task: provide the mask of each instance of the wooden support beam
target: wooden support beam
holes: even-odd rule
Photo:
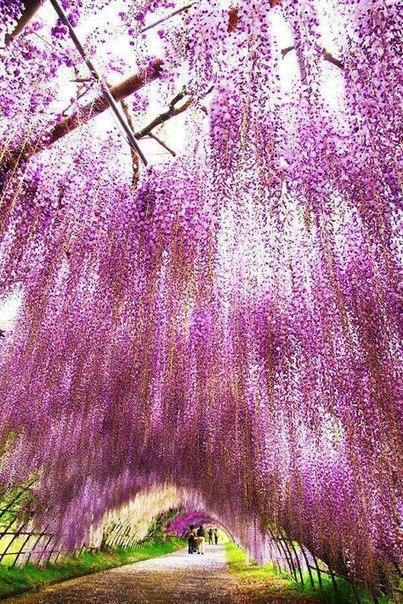
[[[0,172],[6,172],[15,168],[19,162],[23,162],[35,154],[44,150],[80,126],[87,123],[91,119],[104,112],[110,107],[109,102],[103,94],[102,94],[93,101],[84,106],[82,109],[55,125],[51,130],[43,143],[38,144],[33,142],[28,142],[23,149],[19,148],[11,151],[5,151],[3,160],[0,164]],[[158,59],[150,62],[148,66],[124,80],[116,86],[110,88],[110,92],[116,102],[121,101],[130,95],[144,87],[148,83],[158,78],[160,74],[162,66],[162,61]]]
[[[106,81],[101,76],[98,72],[92,60],[85,50],[79,39],[73,26],[68,16],[59,0],[50,0],[51,3],[62,23],[67,27],[71,38],[80,55],[83,59],[95,81],[99,83],[105,99],[115,115],[120,125],[125,133],[129,143],[134,150],[146,166],[147,161],[138,144],[130,128],[123,117]]]

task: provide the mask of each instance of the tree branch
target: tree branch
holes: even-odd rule
[[[20,161],[24,161],[35,154],[44,150],[80,126],[87,123],[91,119],[104,112],[109,108],[109,104],[103,93],[93,101],[84,106],[81,110],[72,115],[55,125],[46,138],[46,142],[36,145],[32,142],[26,145],[25,149],[19,148],[10,152],[5,152],[3,159],[0,165],[0,172],[15,168]],[[162,60],[156,59],[145,68],[110,89],[110,91],[116,102],[118,102],[144,87],[148,83],[158,78],[160,74],[162,66]]]
[[[187,5],[180,8],[174,11],[168,15],[145,27],[140,31],[140,33],[144,33],[149,30],[156,27],[161,24],[175,16],[180,14],[190,9],[197,2],[192,2]]]
[[[131,146],[131,154],[133,171],[132,178],[132,186],[136,188],[139,180],[140,172],[140,166],[139,157]],[[135,135],[133,122],[131,113],[127,104],[123,99],[121,105],[123,112],[126,118],[127,122],[133,133]]]
[[[286,48],[281,50],[281,53],[283,58],[296,47],[293,46],[290,46]]]
[[[239,22],[239,11],[237,6],[230,8],[228,15],[229,15],[228,30],[228,32],[231,33],[236,30]],[[273,8],[279,5],[281,5],[281,0],[270,0],[270,7]]]
[[[75,99],[63,110],[61,114],[63,117],[67,117],[69,111],[77,101],[84,97],[92,88],[93,80],[90,80],[90,83],[85,86],[84,82],[77,92],[77,95]]]
[[[80,83],[93,82],[93,79],[89,77],[78,77],[69,81],[75,83]]]
[[[153,120],[148,125],[134,135],[139,139],[150,134],[151,131],[159,125],[164,123],[170,119],[180,114],[188,109],[192,102],[192,99],[187,99],[181,106],[177,107],[174,105],[181,100],[186,96],[186,92],[182,92],[175,97],[171,102],[168,110],[162,113]]]
[[[52,144],[79,126],[84,124],[94,117],[102,113],[109,108],[109,103],[102,94],[96,100],[85,105],[81,110],[55,126],[48,138],[48,145]],[[126,79],[109,90],[117,103],[142,88],[148,83],[158,78],[160,74],[162,66],[162,60],[156,59],[145,68]]]
[[[28,24],[32,19],[41,6],[42,3],[41,0],[24,0],[24,9],[14,29],[10,34],[6,34],[5,39],[5,44],[6,46],[11,43],[14,39]]]
[[[322,51],[322,55],[325,60],[333,64],[343,70],[344,70],[345,67],[343,62],[335,57],[324,48]]]
[[[150,136],[153,129],[185,111],[190,107],[194,100],[195,99],[190,98],[184,102],[180,107],[176,107],[177,103],[184,99],[187,95],[186,89],[184,89],[179,93],[170,101],[168,110],[162,113],[155,118],[145,127],[135,134],[136,138],[140,139],[146,136]],[[211,86],[202,97],[203,98],[212,92],[214,86]]]
[[[335,57],[324,48],[321,53],[323,58],[327,61],[333,64],[343,70],[344,70],[345,67],[343,62]],[[281,50],[282,57],[284,58],[287,54],[293,50],[295,50],[295,46],[291,46]]]
[[[228,31],[230,34],[237,29],[239,17],[238,13],[238,9],[237,7],[233,7],[229,12]]]
[[[167,144],[154,134],[150,132],[148,135],[149,137],[153,139],[158,143],[165,149],[173,156],[176,157],[176,152],[171,149]]]

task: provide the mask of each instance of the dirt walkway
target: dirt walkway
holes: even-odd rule
[[[239,587],[237,580],[227,571],[224,546],[207,546],[205,555],[189,555],[183,550],[164,556],[69,581],[43,589],[39,592],[6,600],[4,604],[152,604],[199,604],[203,603],[226,604],[249,604],[256,600]],[[269,600],[273,603],[278,602],[289,602],[289,599],[278,598]]]

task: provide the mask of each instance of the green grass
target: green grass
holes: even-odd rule
[[[229,569],[243,585],[255,586],[257,590],[255,599],[259,603],[259,598],[270,597],[282,599],[299,600],[317,602],[322,602],[328,604],[355,604],[356,600],[351,584],[346,580],[340,577],[336,577],[337,592],[335,592],[330,575],[322,574],[322,589],[320,587],[316,573],[312,570],[312,577],[314,581],[314,588],[311,584],[308,572],[303,573],[304,584],[298,583],[287,573],[279,573],[272,564],[259,566],[249,560],[246,552],[231,542],[225,544]],[[361,604],[373,604],[372,596],[364,589],[359,588],[358,593]],[[377,596],[379,604],[388,604],[392,602],[389,598]]]
[[[317,597],[319,601],[331,604],[354,604],[357,602],[351,583],[341,577],[335,577],[337,592],[335,590],[330,576],[322,573],[322,588],[320,587],[316,572],[312,571],[312,576],[315,586],[312,588],[308,573],[303,573],[304,585],[298,584],[298,588],[301,593]],[[372,596],[365,588],[356,588],[361,604],[373,604],[374,601]],[[379,604],[388,604],[392,602],[387,596],[377,596]]]
[[[227,561],[230,571],[238,577],[248,579],[268,579],[272,577],[278,578],[279,577],[286,579],[288,575],[279,574],[274,568],[272,564],[268,564],[261,566],[259,566],[251,561],[245,551],[234,543],[229,540],[225,545],[226,549]]]
[[[250,601],[261,602],[267,602],[269,598],[276,600],[287,602],[302,600],[306,601],[310,600],[313,602],[319,600],[306,595],[302,596],[296,583],[285,573],[279,573],[272,564],[267,564],[260,566],[251,561],[248,557],[245,551],[233,543],[229,541],[225,545],[229,571],[237,578],[241,589],[247,593]]]
[[[184,546],[184,541],[176,539],[171,539],[166,541],[150,541],[140,544],[128,549],[121,548],[99,553],[86,553],[76,556],[70,556],[62,559],[55,564],[48,564],[41,569],[31,564],[18,568],[0,567],[0,599],[53,583],[113,568],[170,553]]]

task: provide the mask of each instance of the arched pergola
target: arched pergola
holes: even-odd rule
[[[399,297],[400,261],[398,219],[400,196],[398,61],[399,38],[396,2],[355,0],[347,9],[344,0],[195,1],[190,3],[140,0],[110,9],[109,0],[73,2],[0,1],[1,38],[0,153],[0,301],[19,299],[12,327],[0,328],[1,486],[9,494],[32,482],[26,516],[15,532],[33,536],[44,552],[73,551],[87,543],[93,527],[147,490],[167,485],[201,498],[181,506],[185,514],[199,510],[222,523],[258,558],[269,553],[298,579],[323,572],[342,575],[377,594],[389,591],[400,571],[399,532],[401,444]]]

